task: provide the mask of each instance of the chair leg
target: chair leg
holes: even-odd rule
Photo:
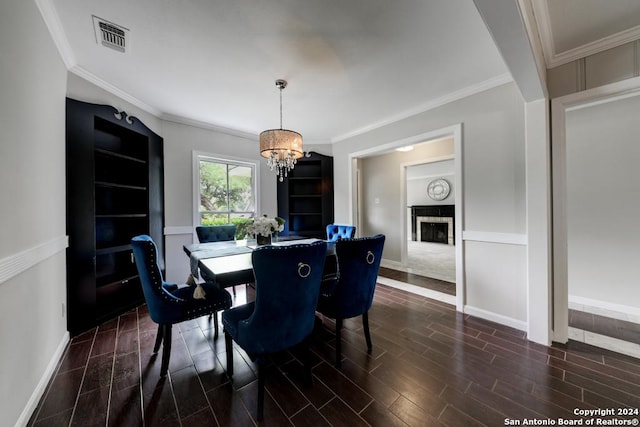
[[[160,348],[160,346],[163,340],[163,325],[159,324],[155,342],[153,350],[153,354],[157,354]]]
[[[343,321],[342,319],[336,319],[336,356],[335,367],[339,369],[340,367],[341,369],[341,332]]]
[[[258,387],[257,410],[257,416],[256,421],[263,421],[264,394],[264,379],[266,367],[266,361],[258,359]]]
[[[370,354],[372,351],[372,344],[370,334],[368,318],[368,312],[364,312],[362,316],[363,327],[366,341],[367,345],[367,352]]]
[[[230,334],[229,335],[226,331],[224,332],[225,338],[226,359],[227,365],[227,376],[232,379],[234,369],[233,368],[233,351],[232,338]]]
[[[218,319],[217,315],[217,311],[211,314],[214,325],[214,340],[217,339],[219,331]]]
[[[164,324],[163,327],[163,349],[160,376],[163,377],[167,374],[170,357],[172,337],[172,324]]]
[[[303,343],[303,357],[305,380],[306,384],[310,387],[313,385],[312,368],[311,345],[311,335],[309,335]]]

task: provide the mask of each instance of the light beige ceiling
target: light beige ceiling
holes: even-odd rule
[[[472,0],[306,0],[139,0],[133,1],[120,0],[37,0],[69,70],[154,114],[169,120],[192,121],[246,135],[256,135],[262,130],[279,126],[279,97],[274,81],[282,77],[290,83],[283,93],[284,127],[301,132],[308,143],[338,142],[347,137],[426,110],[434,106],[510,80],[510,73],[483,20]],[[638,22],[640,0],[512,0],[532,1],[547,57],[552,59],[566,49],[573,49]],[[128,29],[127,53],[120,53],[98,44],[93,27],[93,15]]]

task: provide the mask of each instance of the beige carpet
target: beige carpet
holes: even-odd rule
[[[456,272],[455,263],[455,246],[438,243],[408,241],[408,265],[407,272],[450,282],[455,283]]]

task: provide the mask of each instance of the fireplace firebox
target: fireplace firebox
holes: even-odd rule
[[[421,231],[420,235],[421,237],[421,241],[426,242],[441,243],[448,244],[448,223],[422,222],[420,223]]]
[[[411,240],[416,241],[435,242],[453,245],[455,244],[455,205],[431,205],[417,206],[415,205],[411,207]]]

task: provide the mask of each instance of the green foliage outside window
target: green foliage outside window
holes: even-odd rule
[[[212,218],[208,216],[203,215],[201,221],[201,225],[222,225],[230,223],[236,224],[236,238],[237,240],[254,237],[247,235],[247,225],[252,223],[252,218],[248,218],[236,217],[231,218],[229,223],[226,217],[224,218]]]
[[[236,239],[242,239],[246,237],[246,227],[255,213],[255,200],[253,184],[253,177],[254,169],[250,166],[206,160],[199,161],[200,169],[200,216],[202,225],[218,225],[231,223],[237,225]]]

